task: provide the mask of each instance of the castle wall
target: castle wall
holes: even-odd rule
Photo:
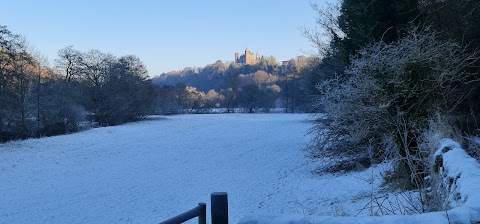
[[[255,54],[249,51],[248,48],[245,50],[245,54],[239,56],[238,52],[235,53],[235,63],[240,63],[249,65],[253,65],[257,63],[259,60],[258,52],[256,57],[255,58]]]

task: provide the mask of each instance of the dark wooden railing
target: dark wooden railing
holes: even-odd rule
[[[226,192],[216,192],[211,194],[211,210],[212,224],[228,224],[228,196]],[[200,202],[198,206],[188,211],[169,219],[162,222],[159,224],[179,224],[185,222],[194,218],[198,216],[198,224],[206,224],[206,204]]]
[[[201,224],[206,224],[206,204],[204,203],[198,203],[200,204],[196,207],[188,211],[169,219],[162,222],[159,224],[177,224],[185,222],[196,217],[198,217],[198,223]]]

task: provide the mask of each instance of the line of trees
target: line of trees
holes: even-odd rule
[[[322,8],[315,4],[312,5],[318,15],[317,24],[327,32],[321,33],[306,29],[303,33],[318,46],[322,59],[312,71],[308,79],[318,84],[314,87],[310,86],[308,91],[316,93],[312,107],[321,113],[313,130],[316,134],[316,148],[320,154],[346,152],[353,157],[369,157],[378,161],[387,158],[398,157],[398,169],[405,173],[413,186],[418,187],[422,186],[429,171],[427,158],[431,155],[429,150],[425,148],[426,133],[441,122],[443,126],[450,130],[445,137],[452,137],[452,133],[477,134],[480,127],[477,122],[480,118],[480,108],[478,104],[480,93],[478,86],[480,79],[480,56],[478,52],[480,41],[480,5],[478,1],[462,0],[428,1],[409,0],[401,1],[375,0],[371,1],[343,0],[337,5]],[[325,35],[329,37],[329,43],[321,41]]]
[[[247,112],[268,111],[273,108],[285,108],[285,112],[301,112],[308,111],[309,102],[306,89],[310,82],[307,75],[319,60],[315,57],[308,57],[300,56],[280,64],[271,56],[263,59],[255,65],[247,65],[229,62],[218,61],[202,68],[186,68],[181,71],[175,71],[160,75],[152,80],[154,84],[160,87],[162,93],[170,98],[162,99],[160,105],[160,113],[202,112],[214,108],[223,108],[229,112],[236,108],[244,108]]]
[[[273,108],[285,107],[285,112],[305,112],[308,104],[307,87],[312,85],[307,75],[317,65],[317,58],[301,56],[280,64],[272,56],[264,58],[256,65],[217,62],[201,68],[186,68],[181,71],[168,73],[149,80],[146,67],[138,57],[131,55],[118,57],[98,50],[78,51],[72,45],[60,50],[52,66],[40,54],[30,50],[26,41],[18,35],[13,33],[5,26],[0,26],[0,141],[38,136],[48,136],[74,132],[95,125],[116,125],[142,119],[151,114],[203,113],[220,108],[232,113],[236,108],[242,108],[247,112],[267,112]]]
[[[81,52],[70,47],[60,50],[54,66],[50,67],[45,59],[29,51],[26,41],[18,35],[14,34],[4,26],[0,26],[0,141],[37,136],[45,136],[68,133],[81,129],[83,124],[97,123],[101,125],[114,125],[141,119],[155,110],[155,88],[147,78],[147,69],[137,56],[131,56],[116,57],[112,55],[95,50]]]
[[[48,136],[74,132],[93,125],[116,125],[141,119],[150,114],[202,113],[221,108],[231,112],[238,108],[243,108],[247,112],[267,112],[273,108],[285,107],[285,112],[298,112],[307,111],[308,97],[307,87],[312,85],[307,75],[317,65],[317,58],[301,56],[279,64],[273,56],[263,58],[260,62],[254,65],[246,65],[219,61],[201,68],[186,68],[181,71],[164,74],[149,80],[147,69],[140,59],[132,55],[119,57],[97,50],[79,51],[70,46],[60,50],[52,66],[41,55],[30,50],[26,41],[18,35],[10,32],[6,26],[0,26],[0,141],[37,136]]]

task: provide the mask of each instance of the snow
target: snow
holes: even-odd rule
[[[390,164],[381,164],[360,172],[318,175],[311,172],[328,163],[328,159],[312,159],[304,149],[311,137],[305,133],[311,126],[308,115],[296,114],[217,114],[213,115],[189,115],[158,117],[142,122],[113,127],[98,128],[70,135],[10,142],[0,145],[0,223],[157,223],[193,208],[200,202],[205,202],[209,210],[211,192],[228,192],[230,223],[417,223],[447,223],[447,212],[442,212],[408,216],[365,217],[376,212],[367,207],[373,195],[387,194],[381,188],[381,173],[390,168]],[[455,190],[462,195],[461,206],[448,211],[449,218],[459,217],[470,220],[479,212],[479,165],[457,150],[453,149],[443,154],[445,170],[451,170],[452,177],[461,174],[461,178],[457,178]],[[337,216],[353,216],[358,214],[362,217],[332,217]],[[462,165],[455,169],[457,159]]]
[[[435,155],[443,157],[443,167],[439,170],[443,180],[443,186],[447,192],[447,201],[448,205],[453,208],[449,212],[464,223],[467,223],[473,220],[480,223],[480,165],[477,160],[469,156],[464,149],[461,148],[460,144],[450,139],[445,139],[440,148]]]
[[[368,217],[343,217],[321,216],[287,215],[277,215],[247,216],[239,222],[242,224],[267,224],[274,223],[279,224],[283,223],[296,224],[312,224],[316,223],[329,224],[337,223],[342,224],[360,223],[365,224],[381,223],[386,224],[403,223],[407,224],[420,223],[434,223],[438,224],[461,223],[480,223],[480,165],[478,161],[468,155],[461,147],[459,143],[451,139],[444,139],[440,147],[435,153],[435,157],[442,157],[439,175],[443,181],[440,191],[447,190],[447,203],[453,208],[447,211],[408,215],[392,215]]]
[[[278,216],[270,216],[251,218],[247,217],[239,223],[246,224],[253,224],[276,223],[280,224],[284,223],[293,224],[313,224],[317,223],[322,224],[351,224],[355,223],[368,224],[414,224],[421,223],[444,224],[442,223],[448,224],[448,220],[440,214],[431,216],[420,214],[422,215],[412,215],[406,216],[396,215],[386,216],[352,217],[339,217],[317,216],[288,215]]]
[[[311,126],[306,114],[217,114],[213,115],[188,115],[161,117],[142,122],[113,127],[98,128],[70,135],[11,142],[0,145],[0,223],[157,223],[195,207],[199,202],[206,202],[209,209],[211,192],[226,191],[229,195],[229,216],[231,223],[237,223],[244,215],[267,214],[354,215],[367,203],[372,190],[372,175],[378,171],[373,169],[356,174],[318,176],[311,173],[320,164],[308,158],[305,149],[310,140],[307,131]]]

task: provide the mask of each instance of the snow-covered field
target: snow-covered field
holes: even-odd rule
[[[355,215],[368,201],[369,195],[376,190],[378,184],[378,167],[363,172],[340,175],[315,175],[311,173],[319,164],[308,158],[305,148],[310,139],[307,133],[310,123],[306,121],[308,115],[294,114],[219,114],[215,115],[189,115],[160,117],[147,121],[114,127],[99,128],[70,135],[0,144],[0,223],[157,223],[194,207],[200,202],[210,203],[210,192],[225,191],[229,194],[229,214],[231,223],[236,223],[245,215],[268,214]]]

